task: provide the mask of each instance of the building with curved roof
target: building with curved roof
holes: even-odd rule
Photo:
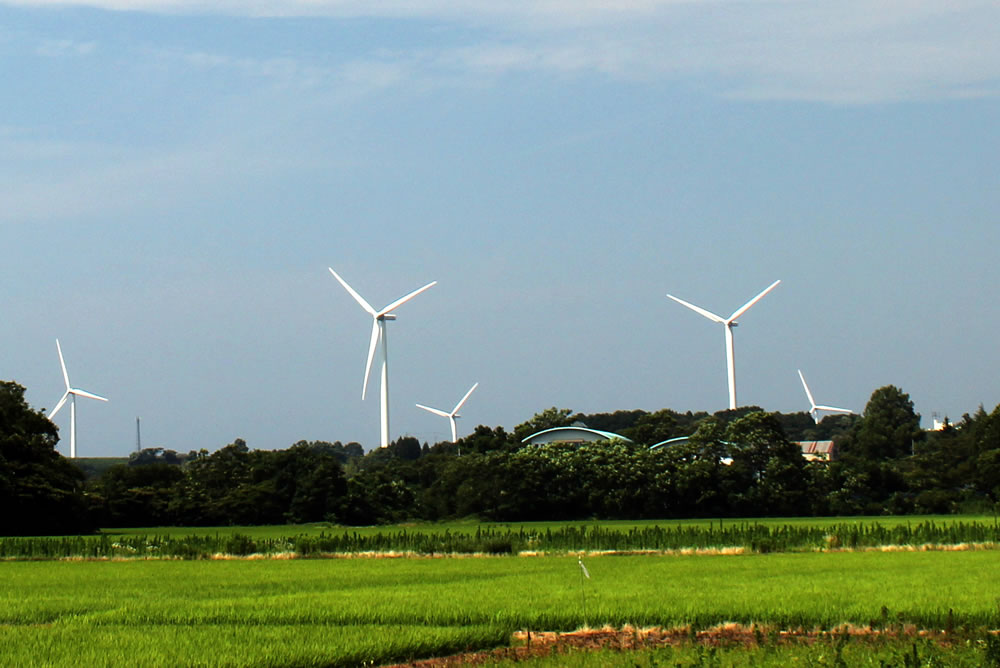
[[[682,436],[665,440],[650,446],[650,450],[653,450],[668,447],[675,445],[686,443],[690,440],[690,436]]]
[[[563,426],[542,430],[523,439],[522,443],[528,445],[540,445],[550,443],[575,443],[598,442],[617,440],[632,443],[630,439],[615,433],[593,429],[579,425]]]

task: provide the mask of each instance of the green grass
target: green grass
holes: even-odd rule
[[[172,529],[89,536],[26,538],[0,538],[0,559],[23,559],[153,557],[197,559],[219,554],[244,556],[252,554],[314,556],[326,554],[385,553],[445,554],[546,552],[551,553],[612,551],[616,552],[738,549],[755,553],[805,551],[836,548],[861,549],[891,545],[937,545],[972,544],[991,547],[1000,546],[1000,527],[996,523],[968,521],[964,518],[946,518],[944,522],[925,519],[916,522],[893,519],[887,521],[797,522],[781,524],[781,520],[708,523],[585,523],[554,526],[550,523],[512,525],[454,524],[347,529],[320,525],[189,530]]]
[[[110,626],[93,627],[83,623],[68,623],[49,628],[0,628],[0,641],[5,665],[22,666],[84,665],[89,666],[178,666],[191,665],[224,666],[345,666],[376,665],[391,661],[404,661],[423,656],[445,655],[501,642],[507,638],[495,629],[388,625],[362,625],[334,628],[325,625],[247,626],[232,624],[209,624],[193,626],[138,625],[125,628]]]
[[[402,524],[359,527],[349,527],[327,523],[292,525],[205,527],[105,528],[102,533],[110,536],[131,535],[196,535],[239,534],[259,538],[278,538],[295,535],[317,536],[322,533],[347,532],[369,535],[403,530],[429,534],[454,533],[474,534],[478,528],[517,531],[521,529],[532,531],[558,530],[567,527],[599,527],[621,531],[654,527],[684,527],[715,528],[743,524],[756,524],[764,526],[826,527],[845,524],[879,524],[886,527],[891,527],[929,522],[944,526],[960,523],[994,524],[997,518],[992,515],[913,515],[907,516],[809,517],[779,518],[744,518],[661,520],[604,520],[498,523],[464,520],[441,522],[411,522]]]
[[[592,578],[584,581],[575,557],[171,561],[167,560],[10,562],[0,565],[0,638],[8,665],[128,664],[133,665],[356,665],[362,661],[385,662],[500,645],[517,629],[570,630],[584,626],[671,626],[691,624],[700,629],[724,622],[761,623],[782,628],[833,628],[842,624],[931,628],[997,627],[1000,563],[994,552],[844,552],[727,556],[603,556],[585,560]]]

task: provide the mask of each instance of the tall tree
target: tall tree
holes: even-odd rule
[[[668,408],[652,413],[644,413],[638,417],[634,424],[619,433],[640,444],[651,446],[676,436],[687,435],[688,431],[680,427],[678,420],[678,414]]]
[[[895,386],[889,385],[875,390],[866,406],[864,413],[850,439],[846,449],[852,455],[862,457],[870,461],[877,461],[902,458],[913,454],[915,445],[924,435],[920,427],[920,416],[914,412],[913,403],[908,395]]]
[[[0,535],[35,535],[85,532],[92,529],[82,494],[84,474],[54,449],[59,439],[57,427],[41,412],[33,410],[24,399],[25,387],[13,382],[0,381],[0,509]]]
[[[730,423],[726,430],[726,437],[731,455],[733,478],[741,477],[739,489],[733,500],[737,513],[755,516],[766,515],[793,515],[802,514],[807,511],[805,464],[800,447],[787,439],[777,416],[773,413],[758,412],[749,414]]]
[[[573,423],[572,413],[572,409],[561,409],[554,407],[550,407],[536,414],[529,420],[516,426],[513,433],[517,443],[519,443],[525,438],[537,432],[552,428],[567,426]]]

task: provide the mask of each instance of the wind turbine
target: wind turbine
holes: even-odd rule
[[[386,321],[395,320],[396,316],[391,312],[417,295],[435,285],[436,280],[396,300],[380,310],[375,309],[336,273],[333,269],[329,268],[330,272],[367,313],[373,317],[373,323],[363,384],[362,399],[366,397],[367,386],[376,349],[381,341],[381,430],[380,441],[381,447],[386,447],[389,443],[389,404]]]
[[[733,328],[739,324],[735,321],[772,290],[782,282],[777,280],[751,300],[738,309],[728,318],[724,318],[704,309],[668,294],[669,298],[713,321],[723,324],[725,328],[725,335],[727,358],[729,401],[729,408],[734,410],[737,406],[735,374]]]
[[[57,349],[66,387],[66,391],[55,407],[49,414],[49,419],[53,418],[68,400],[70,401],[70,458],[76,458],[76,397],[79,396],[107,402],[107,398],[76,388],[71,386],[58,339],[56,339]]]
[[[819,415],[819,411],[823,411],[848,414],[853,414],[852,410],[848,409],[816,404],[800,369],[798,373],[804,389],[811,406],[809,412],[817,425],[822,419]]]
[[[457,442],[457,425],[456,420],[461,417],[459,411],[474,391],[478,386],[478,382],[471,387],[465,395],[458,403],[451,412],[446,412],[442,410],[430,407],[417,403],[416,406],[439,416],[448,418],[450,422],[452,438],[453,443]]]

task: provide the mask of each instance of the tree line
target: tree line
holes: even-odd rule
[[[301,441],[283,450],[253,450],[240,438],[212,453],[204,450],[181,453],[156,447],[132,454],[129,461],[89,477],[57,452],[58,428],[24,401],[24,387],[0,381],[0,500],[8,510],[0,522],[0,535],[82,533],[98,527],[251,525],[326,521],[350,525],[472,517],[496,521],[945,513],[993,510],[1000,499],[1000,405],[989,414],[982,408],[937,432],[924,432],[909,396],[892,385],[875,390],[861,416],[829,416],[816,425],[807,413],[780,414],[749,407],[715,413],[623,411],[585,415],[554,407],[542,411],[510,431],[480,425],[456,443],[423,444],[409,436],[367,453],[356,443]],[[601,443],[522,445],[523,438],[542,429],[578,422],[630,438]],[[841,456],[833,462],[806,462],[795,440],[834,440]],[[654,450],[649,446],[677,436],[688,436],[687,441]]]

